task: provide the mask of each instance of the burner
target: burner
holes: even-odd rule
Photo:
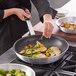
[[[76,52],[70,52],[69,56],[65,59],[61,65],[56,69],[54,70],[57,71],[60,75],[61,76],[76,76]]]
[[[55,71],[50,75],[48,76],[59,76],[61,75],[57,72]]]
[[[65,64],[61,67],[62,69],[67,71],[76,72],[76,53],[72,52],[69,57],[65,60]]]

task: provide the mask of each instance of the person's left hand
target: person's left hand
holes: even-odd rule
[[[43,25],[44,27],[43,32],[43,36],[47,38],[50,38],[52,34],[53,29],[54,27],[52,21],[52,15],[48,14],[45,14],[43,17],[44,21]]]
[[[44,21],[43,26],[44,26],[43,31],[43,36],[47,37],[45,38],[50,38],[51,37],[54,26],[53,26],[52,22],[47,20],[48,21]]]

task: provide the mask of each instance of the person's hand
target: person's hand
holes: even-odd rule
[[[52,34],[53,29],[54,27],[51,21],[45,21],[43,24],[44,27],[43,32],[43,36],[47,37],[45,38],[50,38]]]
[[[46,15],[44,16],[44,20],[43,27],[44,25],[43,32],[43,36],[47,37],[45,38],[50,38],[51,37],[54,26],[53,25],[50,18],[52,17],[50,15]]]
[[[29,10],[27,9],[24,11],[25,10],[18,8],[13,9],[15,10],[14,13],[15,14],[23,21],[25,21],[25,17],[29,18],[30,20],[31,18],[31,16]]]

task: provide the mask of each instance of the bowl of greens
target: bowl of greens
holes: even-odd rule
[[[8,63],[6,64],[0,64],[0,76],[35,76],[35,73],[33,69],[25,65],[18,64],[12,63]]]

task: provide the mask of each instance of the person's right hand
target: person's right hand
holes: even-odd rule
[[[27,8],[24,12],[24,10],[19,8],[15,8],[14,10],[14,14],[15,14],[23,21],[25,21],[25,17],[29,18],[30,20],[31,18],[31,16],[29,10]]]

